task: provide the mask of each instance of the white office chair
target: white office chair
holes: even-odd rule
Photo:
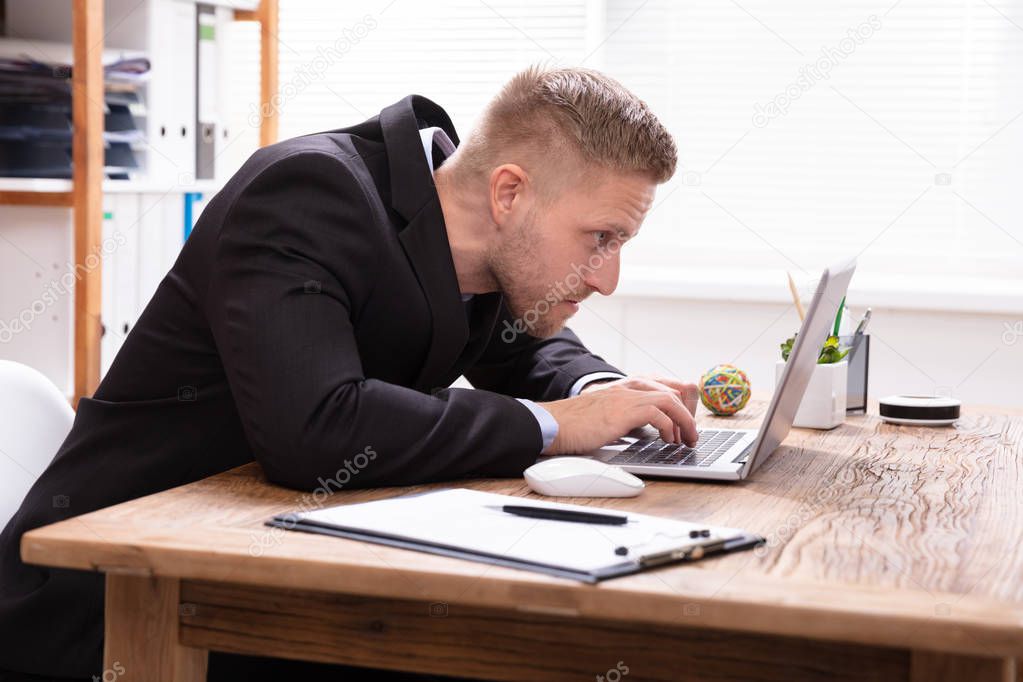
[[[40,372],[26,365],[0,359],[0,530],[5,526],[20,506],[29,489],[51,461],[71,429],[74,418],[74,411],[61,391]]]

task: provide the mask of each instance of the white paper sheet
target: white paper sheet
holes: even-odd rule
[[[449,489],[424,494],[335,507],[297,514],[298,518],[343,529],[428,543],[478,553],[586,572],[634,562],[644,555],[736,537],[742,534],[740,530],[672,520],[611,509],[547,502],[464,489]],[[491,507],[506,504],[537,506],[626,515],[631,519],[627,525],[604,525],[534,519],[512,515]],[[711,536],[690,539],[690,530],[708,529]],[[615,549],[622,546],[629,548],[627,556],[616,554]]]

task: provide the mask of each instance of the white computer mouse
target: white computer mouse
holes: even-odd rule
[[[560,457],[543,460],[524,470],[524,477],[530,489],[539,494],[550,496],[586,497],[630,497],[639,495],[645,486],[642,480],[618,467],[585,457]]]

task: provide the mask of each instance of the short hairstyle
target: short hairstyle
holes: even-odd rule
[[[609,170],[643,174],[658,183],[666,182],[674,174],[677,162],[677,150],[673,138],[644,102],[615,80],[597,71],[583,68],[548,68],[533,66],[515,75],[486,107],[475,129],[459,150],[457,165],[471,172],[484,172],[501,163],[515,161],[507,155],[513,150],[524,150],[556,161],[569,154],[584,162]]]

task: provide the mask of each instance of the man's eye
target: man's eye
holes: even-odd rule
[[[605,245],[608,237],[609,233],[604,231],[594,233],[595,242],[597,246],[601,246]]]

